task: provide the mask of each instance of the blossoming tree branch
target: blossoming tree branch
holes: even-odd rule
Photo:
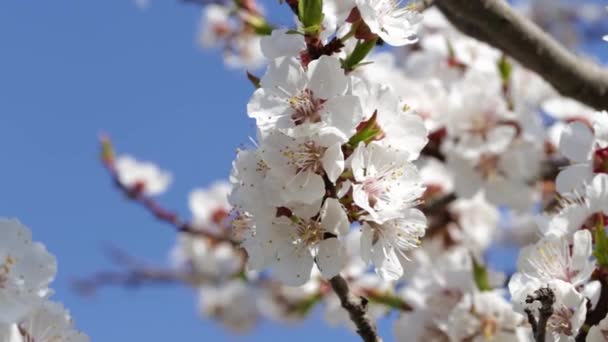
[[[281,28],[272,23],[255,0],[214,1],[188,0],[203,7],[203,23],[199,36],[203,47],[220,47],[227,67],[244,69],[253,91],[245,112],[257,125],[251,143],[237,151],[228,179],[191,192],[188,203],[193,217],[186,218],[162,204],[158,197],[170,186],[172,175],[155,165],[118,152],[109,137],[101,137],[101,159],[119,192],[175,231],[177,239],[168,269],[144,264],[117,248],[108,254],[121,268],[92,275],[75,283],[78,291],[91,293],[103,286],[134,286],[181,283],[198,290],[200,313],[234,330],[247,331],[263,318],[281,322],[301,320],[323,308],[327,322],[353,330],[366,342],[394,338],[399,341],[608,341],[608,113],[608,71],[572,51],[572,41],[553,31],[552,21],[571,29],[579,21],[598,24],[604,16],[602,8],[569,6],[558,1],[532,1],[518,9],[501,0],[424,0],[407,4],[392,0],[282,0],[285,13],[294,17],[293,25]],[[68,313],[50,298],[49,284],[57,270],[55,260],[41,244],[32,242],[29,230],[16,220],[0,220],[0,340],[10,342],[41,341],[88,341],[87,337],[73,329]],[[492,258],[493,250],[502,245],[520,246],[516,271],[504,272]],[[377,330],[376,321],[396,311],[392,332]],[[580,39],[590,39],[584,33],[572,31]]]

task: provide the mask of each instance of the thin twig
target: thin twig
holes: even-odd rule
[[[436,0],[435,4],[443,12],[453,25],[467,35],[485,42],[503,51],[518,61],[524,66],[540,75],[564,96],[570,97],[599,110],[608,109],[608,71],[589,61],[578,57],[568,50],[528,19],[511,8],[505,0]]]
[[[365,342],[381,342],[382,340],[378,335],[375,323],[369,315],[367,311],[367,299],[363,297],[357,297],[350,293],[348,285],[345,279],[342,276],[338,275],[330,279],[330,283],[334,291],[339,298],[342,306],[349,314],[350,318],[357,328],[357,332]]]

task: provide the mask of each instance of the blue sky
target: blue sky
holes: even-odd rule
[[[191,290],[183,287],[160,287],[137,290],[107,289],[91,298],[78,297],[69,287],[73,279],[111,266],[102,253],[102,245],[111,243],[144,260],[163,265],[175,236],[169,228],[154,221],[144,211],[123,199],[114,189],[97,160],[98,134],[103,131],[111,135],[118,149],[158,163],[173,172],[175,181],[163,202],[187,215],[186,199],[189,190],[227,176],[235,150],[253,131],[253,123],[246,118],[245,106],[252,90],[241,71],[226,71],[217,52],[201,50],[193,43],[200,13],[198,7],[181,5],[176,1],[155,1],[147,11],[140,11],[128,0],[112,1],[63,0],[59,1],[0,1],[0,8],[0,169],[0,215],[19,218],[33,230],[34,238],[45,243],[59,261],[59,274],[53,285],[57,296],[73,313],[78,327],[88,333],[94,341],[167,341],[178,340],[253,341],[287,337],[294,342],[318,338],[356,340],[357,336],[340,328],[328,328],[319,317],[294,326],[264,323],[252,333],[240,337],[225,330],[216,323],[200,319],[195,312],[195,296]]]
[[[127,201],[114,189],[97,159],[99,132],[110,134],[119,150],[156,162],[174,174],[175,183],[161,201],[187,215],[186,199],[190,189],[227,177],[236,147],[247,143],[254,124],[246,118],[245,105],[252,91],[242,72],[225,70],[218,51],[201,51],[194,43],[200,12],[197,7],[182,5],[175,0],[154,1],[148,10],[142,12],[129,0],[111,1],[63,0],[59,1],[0,1],[0,192],[0,215],[18,218],[32,229],[36,240],[44,242],[59,261],[59,273],[54,285],[56,295],[73,313],[78,327],[88,333],[94,341],[171,341],[175,340],[262,341],[288,337],[293,342],[314,339],[358,340],[357,336],[341,328],[329,328],[318,315],[301,324],[286,326],[266,321],[250,334],[242,336],[234,335],[213,322],[200,319],[195,312],[196,299],[192,290],[178,286],[127,290],[120,288],[106,289],[91,298],[78,297],[70,288],[71,280],[111,266],[102,253],[103,244],[113,244],[144,260],[163,265],[175,237],[171,229],[155,221],[145,212]],[[390,341],[390,324],[385,321],[380,326],[386,341]],[[283,20],[289,17],[285,7]]]

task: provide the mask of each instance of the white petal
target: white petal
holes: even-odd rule
[[[282,197],[287,203],[292,202],[299,202],[307,204],[313,204],[325,195],[325,185],[321,176],[310,172],[301,172],[291,179],[287,181],[287,185],[283,189],[281,193]]]
[[[342,173],[344,170],[344,157],[341,148],[340,144],[334,144],[326,150],[322,159],[322,164],[325,171],[330,181],[334,183]]]
[[[556,178],[556,190],[561,194],[565,194],[574,191],[581,191],[584,187],[584,183],[588,181],[592,178],[593,174],[591,167],[591,165],[587,163],[577,164],[568,166],[559,173]]]
[[[276,258],[275,262],[274,272],[278,279],[282,281],[285,285],[292,286],[299,286],[305,284],[310,278],[314,260],[308,249],[299,246],[289,245],[282,248]]]
[[[345,249],[341,242],[336,238],[322,240],[318,245],[318,252],[316,258],[316,262],[323,277],[328,279],[333,277],[341,271],[346,262],[346,254]]]
[[[297,93],[304,88],[307,79],[300,63],[296,58],[279,58],[274,60],[269,64],[267,72],[260,80],[262,88],[267,88],[269,91],[280,92],[291,96],[299,94]]]
[[[328,56],[321,56],[320,58],[310,63],[308,67],[308,71],[309,81],[308,88],[312,90],[315,96],[326,100],[345,93],[348,81],[341,66],[340,62],[337,58]]]
[[[572,161],[581,163],[589,160],[592,151],[594,140],[594,135],[588,126],[581,122],[576,121],[572,123],[564,128],[560,139],[559,148],[560,152],[566,157]]]
[[[339,96],[331,98],[323,105],[323,120],[329,125],[335,127],[346,137],[353,135],[357,126],[360,122],[362,118],[362,111],[360,101],[358,97],[350,95],[343,96]]]
[[[360,239],[360,251],[362,260],[367,264],[371,262],[371,254],[373,238],[373,231],[368,224],[364,224],[362,228],[362,233]]]
[[[342,205],[337,199],[333,198],[326,198],[324,208],[322,215],[322,224],[324,229],[328,232],[338,235],[345,235],[348,233],[350,225],[347,215]]]
[[[271,59],[286,56],[296,56],[307,47],[306,46],[303,35],[297,34],[289,34],[287,29],[278,29],[272,31],[271,35],[262,37],[260,41],[262,52],[266,58]]]

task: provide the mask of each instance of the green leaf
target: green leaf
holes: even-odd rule
[[[322,13],[323,1],[321,0],[300,0],[298,4],[299,18],[304,28],[305,32],[310,33],[319,33],[323,19],[323,11]]]
[[[511,77],[512,71],[512,65],[505,55],[503,55],[500,59],[497,64],[501,78],[504,84],[508,83]]]
[[[481,264],[476,261],[475,257],[472,257],[473,261],[473,274],[475,282],[477,286],[480,291],[488,291],[492,289],[490,285],[488,270],[485,266]]]
[[[594,234],[595,242],[595,248],[593,253],[599,265],[604,266],[608,266],[608,239],[605,228],[603,216],[602,214],[598,214],[598,219],[596,225]]]
[[[375,112],[370,119],[365,122],[364,126],[357,131],[351,138],[348,143],[351,147],[355,148],[362,142],[367,143],[371,142],[376,136],[382,132],[380,128],[377,124],[377,112]]]
[[[373,291],[367,294],[369,301],[375,303],[380,304],[399,310],[408,311],[412,309],[410,305],[401,298],[391,293],[378,293]]]
[[[343,67],[347,70],[353,70],[368,54],[371,50],[375,47],[377,39],[362,41],[358,41],[358,42],[354,49],[348,57],[344,60]]]
[[[297,304],[295,308],[295,313],[302,317],[307,315],[315,305],[321,301],[323,297],[323,295],[319,293],[317,293],[305,299],[304,299],[298,303]]]

